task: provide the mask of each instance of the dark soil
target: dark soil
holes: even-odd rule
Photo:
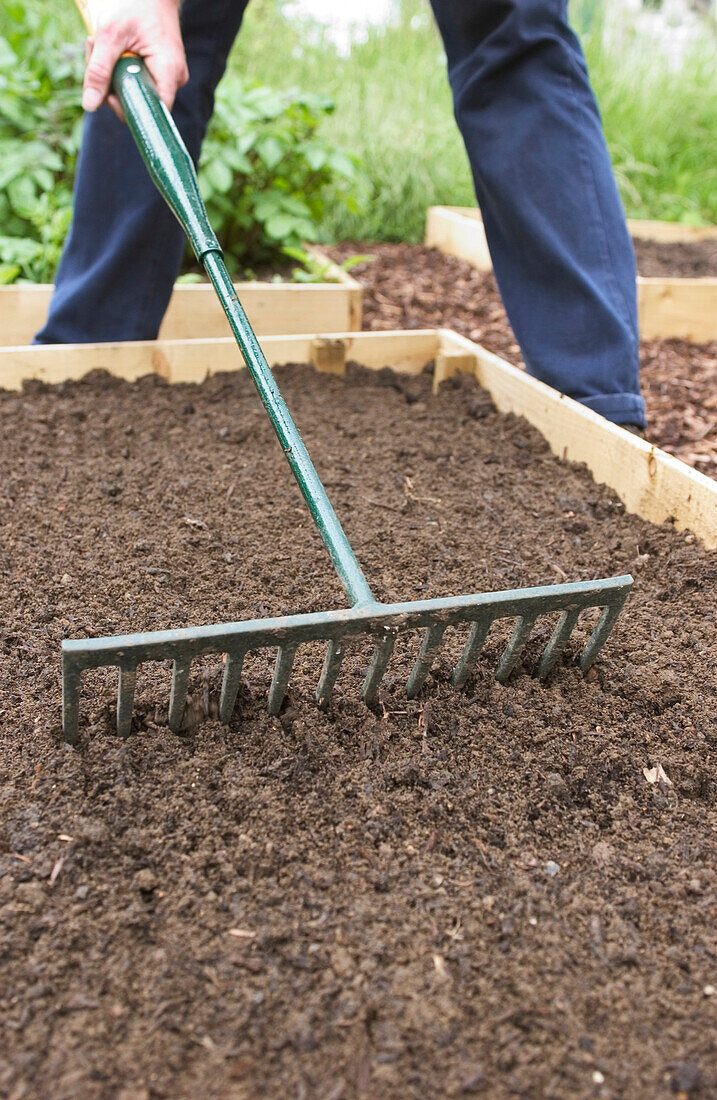
[[[421,246],[346,244],[328,250],[339,261],[353,254],[372,254],[375,260],[351,270],[365,288],[364,327],[371,329],[449,327],[473,339],[516,365],[522,365],[520,351],[507,319],[493,275],[480,273],[468,263]],[[643,342],[641,380],[647,405],[648,439],[707,474],[717,477],[717,343],[698,345],[673,340]]]
[[[647,277],[696,278],[717,277],[717,240],[709,239],[686,242],[660,242],[634,238],[633,242],[635,250],[639,274]]]
[[[213,720],[221,672],[216,660],[195,671],[183,738],[165,727],[170,670],[150,665],[140,677],[134,735],[124,744],[112,736],[113,677],[96,672],[85,679],[82,747],[73,750],[59,742],[59,647],[62,638],[342,605],[341,595],[245,372],[176,388],[148,378],[133,386],[99,375],[77,383],[0,397],[5,478],[2,487],[0,886],[0,1096],[7,1098],[314,1098],[553,1097],[646,1098],[715,1096],[717,1087],[715,963],[717,695],[714,665],[717,561],[691,536],[625,516],[613,493],[594,484],[584,469],[559,463],[525,422],[497,414],[472,381],[447,386],[432,400],[429,379],[350,370],[347,381],[288,367],[277,374],[378,595],[411,598],[634,571],[636,589],[606,651],[586,680],[566,660],[547,686],[520,672],[505,688],[491,678],[502,643],[493,637],[466,692],[456,693],[446,682],[461,640],[452,636],[420,700],[407,702],[402,686],[417,648],[413,638],[400,645],[374,714],[356,701],[366,650],[348,660],[331,714],[318,713],[311,700],[322,654],[300,652],[284,713],[274,720],[263,709],[271,673],[269,655],[252,659],[231,726]]]

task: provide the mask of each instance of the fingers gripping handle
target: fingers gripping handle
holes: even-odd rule
[[[134,55],[126,54],[116,63],[113,76],[113,89],[119,100],[128,124],[144,161],[156,186],[180,222],[199,260],[209,253],[222,251],[209,222],[200,192],[193,162],[168,110],[161,100],[153,81],[143,61]],[[89,34],[93,35],[95,25],[91,0],[75,0]]]
[[[153,81],[143,61],[130,55],[120,58],[114,69],[113,86],[142,157],[156,186],[180,222],[199,261],[209,252],[221,253],[221,248],[209,222],[200,192],[193,162],[169,112],[159,96]]]

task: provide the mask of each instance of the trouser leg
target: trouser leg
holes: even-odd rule
[[[566,0],[430,0],[445,44],[456,115],[467,148],[499,288],[530,373],[616,422],[644,424],[644,402],[640,394],[635,260],[580,42],[567,25]]]
[[[73,220],[56,276],[56,287],[45,326],[35,337],[37,343],[65,343],[155,339],[184,256],[184,233],[152,182],[127,127],[105,106],[85,119],[75,184]],[[212,111],[215,89],[224,71],[227,57],[249,0],[186,0],[181,9],[182,30],[190,73],[189,83],[178,92],[173,112],[178,127],[196,163]]]

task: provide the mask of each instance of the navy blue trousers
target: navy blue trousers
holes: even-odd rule
[[[639,382],[635,259],[580,44],[567,24],[566,0],[430,0],[445,44],[457,122],[465,141],[500,290],[529,372],[617,423],[645,424],[645,412]],[[35,339],[41,343],[57,343],[151,339],[157,335],[183,257],[183,233],[152,185],[127,128],[105,107],[86,118],[75,188],[74,217],[59,267],[47,323]],[[185,0],[181,17],[191,80],[177,95],[174,116],[193,157],[197,160],[212,110],[215,90],[249,0]]]

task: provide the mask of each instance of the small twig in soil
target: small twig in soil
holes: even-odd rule
[[[413,482],[410,477],[405,476],[404,492],[407,499],[419,503],[427,503],[442,507],[442,499],[426,496],[420,496],[414,491]]]
[[[395,512],[400,510],[396,506],[390,505],[366,496],[362,495],[361,499],[374,506]]]
[[[65,856],[58,858],[55,862],[49,877],[49,886],[52,887],[59,876],[65,863]]]

